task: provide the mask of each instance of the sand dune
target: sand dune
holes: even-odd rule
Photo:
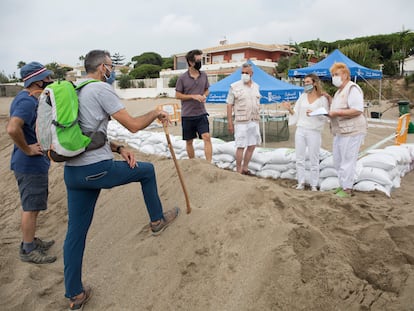
[[[140,160],[153,162],[156,169],[160,195],[165,208],[179,205],[183,212],[174,224],[158,237],[152,237],[147,230],[148,221],[139,184],[134,184],[103,191],[98,201],[93,223],[88,238],[84,261],[84,282],[93,286],[94,294],[85,310],[318,310],[414,310],[414,215],[413,210],[414,172],[407,174],[403,179],[400,188],[393,191],[390,199],[381,192],[358,192],[350,199],[340,199],[327,192],[316,193],[293,190],[294,181],[264,179],[242,175],[218,168],[199,159],[179,161],[190,197],[192,214],[185,214],[185,201],[172,160],[136,152]],[[59,257],[54,264],[40,266],[19,262],[18,247],[20,240],[20,203],[14,178],[8,167],[12,143],[4,131],[6,118],[0,120],[0,154],[4,160],[0,168],[1,207],[0,212],[0,310],[66,310],[68,301],[64,298],[62,248],[66,230],[66,197],[62,164],[53,164],[50,171],[49,210],[40,216],[38,236],[48,238],[53,238],[58,242],[49,251]]]

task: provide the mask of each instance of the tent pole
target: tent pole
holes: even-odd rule
[[[265,123],[264,116],[262,113],[262,119],[263,135],[263,146],[266,147],[266,140],[265,136],[266,138],[265,129]]]

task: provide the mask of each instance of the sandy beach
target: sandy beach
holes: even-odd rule
[[[402,178],[401,187],[393,191],[390,198],[380,192],[356,192],[352,198],[341,199],[328,192],[299,191],[292,189],[295,181],[282,179],[266,179],[242,175],[218,168],[200,159],[179,161],[188,191],[192,209],[190,214],[185,213],[185,200],[172,159],[135,152],[139,160],[152,162],[155,166],[160,196],[165,209],[175,206],[181,207],[182,213],[175,223],[158,237],[152,237],[147,228],[148,219],[139,183],[102,191],[96,207],[94,219],[88,236],[83,266],[83,281],[93,287],[93,296],[84,309],[88,311],[131,310],[251,311],[258,310],[414,310],[414,213],[413,209],[414,177],[413,171]],[[48,211],[40,214],[37,233],[40,238],[54,238],[56,243],[49,252],[59,258],[55,263],[47,265],[34,265],[21,262],[18,253],[20,239],[20,200],[14,176],[9,167],[12,142],[5,130],[11,98],[0,98],[0,154],[3,159],[0,169],[1,176],[0,241],[0,310],[26,311],[67,310],[68,302],[64,297],[62,246],[66,232],[67,215],[65,186],[63,180],[63,164],[52,163],[50,171]],[[174,99],[163,98],[123,101],[130,112],[136,116],[165,103],[179,103]],[[383,124],[383,127],[370,127],[363,148],[367,148],[395,132],[395,125]],[[294,128],[291,128],[289,141],[265,144],[268,148],[294,147]],[[208,105],[210,117],[225,116],[225,105]],[[383,119],[397,120],[399,108],[393,106],[384,113]],[[327,129],[323,134],[323,148],[331,150],[332,138]],[[181,135],[181,126],[170,127],[170,134]]]

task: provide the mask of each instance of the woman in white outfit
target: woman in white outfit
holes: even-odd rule
[[[337,87],[338,89],[333,98],[329,115],[331,119],[331,131],[334,136],[333,143],[333,154],[334,164],[337,171],[339,183],[340,187],[335,192],[338,197],[347,197],[351,195],[354,182],[357,160],[360,147],[365,137],[367,130],[367,122],[364,116],[364,106],[363,93],[360,87],[355,83],[350,80],[350,69],[343,63],[337,62],[330,69],[333,85]]]
[[[308,148],[308,154],[310,165],[310,178],[309,183],[312,191],[318,191],[317,187],[319,182],[319,156],[321,144],[321,133],[327,120],[325,114],[320,114],[312,116],[310,113],[320,108],[324,109],[326,114],[329,110],[329,106],[328,99],[324,96],[320,80],[318,76],[314,74],[307,74],[304,79],[304,92],[297,101],[293,110],[289,102],[285,102],[281,104],[290,111],[288,112],[292,115],[289,120],[290,125],[297,124],[295,135],[296,163],[297,179],[298,183],[296,189],[301,190],[305,189],[306,177],[306,170],[305,166],[306,156],[306,148]]]

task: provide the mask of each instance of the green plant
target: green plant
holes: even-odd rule
[[[124,89],[130,88],[131,86],[131,78],[130,76],[126,74],[122,74],[119,79],[118,82],[118,84],[119,88]]]
[[[170,79],[168,83],[168,87],[173,88],[175,88],[178,78],[178,76],[174,76],[171,78]]]
[[[138,88],[145,88],[145,84],[144,81],[138,81],[138,86],[137,84]]]

